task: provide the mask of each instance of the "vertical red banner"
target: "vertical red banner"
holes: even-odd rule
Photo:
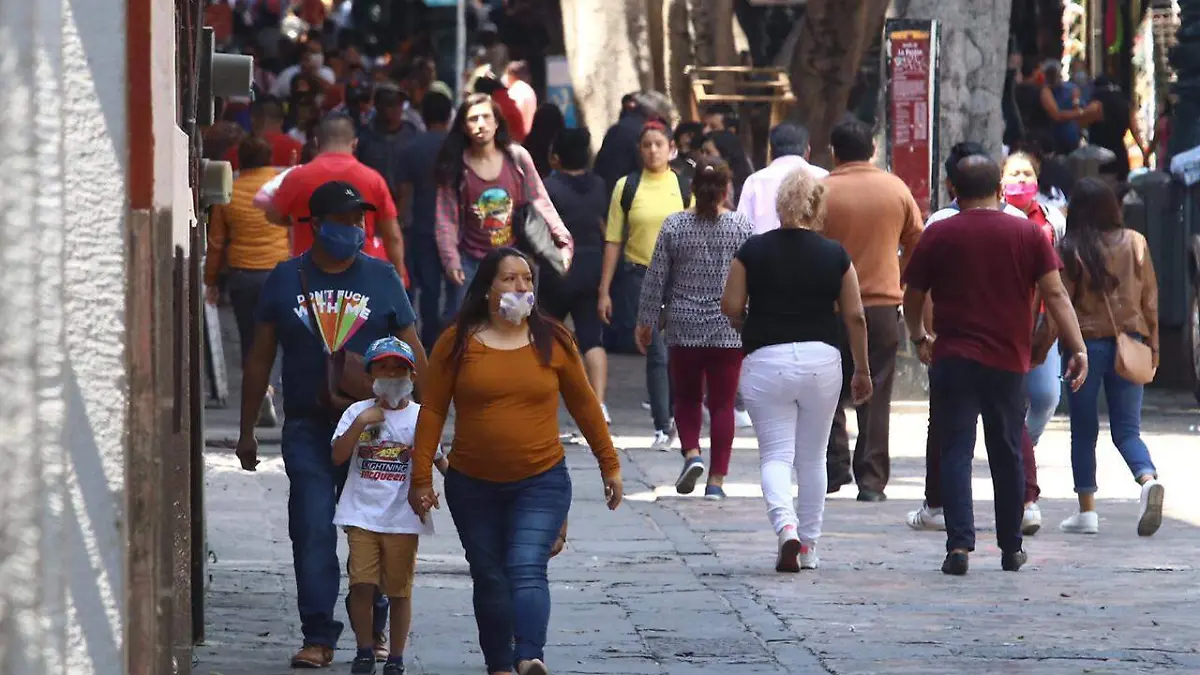
[[[888,81],[887,94],[887,130],[889,169],[908,185],[926,217],[934,205],[936,187],[934,158],[936,145],[936,108],[934,81],[936,70],[936,27],[933,22],[889,21],[885,36]]]

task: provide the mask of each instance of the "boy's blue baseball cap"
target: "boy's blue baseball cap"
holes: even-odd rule
[[[383,358],[390,357],[397,357],[403,360],[411,370],[416,368],[414,351],[407,343],[393,336],[388,336],[374,341],[368,348],[364,357],[364,365],[369,370],[373,363]]]

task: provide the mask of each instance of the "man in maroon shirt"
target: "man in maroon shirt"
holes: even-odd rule
[[[1021,445],[1024,416],[1024,378],[1029,369],[1033,323],[1032,299],[1035,288],[1039,289],[1068,353],[1067,380],[1076,391],[1087,375],[1087,354],[1074,311],[1060,277],[1061,260],[1035,224],[999,211],[1000,167],[987,156],[970,156],[959,161],[954,187],[962,211],[923,234],[905,271],[904,314],[909,334],[929,369],[931,422],[942,445],[941,476],[948,553],[941,569],[945,574],[965,575],[975,540],[971,479],[977,420],[982,414],[987,452],[993,481],[997,541],[1002,552],[1001,567],[1016,572],[1026,561],[1021,532],[1024,485]],[[936,342],[925,331],[922,319],[927,292],[937,310],[933,317]]]

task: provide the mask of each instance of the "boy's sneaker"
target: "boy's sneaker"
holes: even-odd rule
[[[799,553],[799,565],[801,570],[814,570],[818,568],[819,564],[819,559],[815,550],[815,546],[807,544],[802,544]]]
[[[800,571],[799,557],[801,549],[801,545],[794,526],[788,525],[778,535],[778,549],[777,560],[775,568],[777,572],[786,572],[795,573]]]
[[[376,662],[374,656],[358,656],[353,660],[350,671],[352,675],[375,675],[376,671]]]
[[[670,451],[672,443],[671,439],[667,432],[663,431],[656,431],[650,449],[655,451],[666,452]]]
[[[907,516],[907,523],[909,527],[915,530],[945,531],[945,520],[942,508],[931,508],[924,504],[919,510],[909,512]]]
[[[385,675],[405,675],[405,668],[402,661],[388,661],[384,666],[382,673]]]
[[[1022,521],[1021,530],[1023,535],[1030,536],[1037,533],[1042,525],[1042,518],[1039,506],[1035,502],[1025,508]]]
[[[694,491],[696,483],[703,475],[705,471],[705,467],[701,457],[697,456],[685,461],[684,466],[677,480],[675,485],[677,493],[685,495]]]
[[[1152,536],[1161,526],[1163,514],[1163,505],[1165,493],[1164,487],[1155,479],[1151,479],[1142,485],[1140,500],[1140,512],[1138,521],[1137,532],[1140,537]]]
[[[1060,528],[1064,533],[1083,534],[1098,534],[1098,514],[1094,511],[1088,511],[1074,514],[1060,523]]]

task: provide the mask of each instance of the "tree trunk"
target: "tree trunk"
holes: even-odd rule
[[[685,68],[696,62],[688,0],[665,0],[663,9],[665,30],[664,49],[665,73],[666,85],[665,92],[681,115],[685,117],[689,115],[691,95],[688,79],[684,74]]]
[[[934,159],[940,163],[954,144],[965,141],[974,141],[983,145],[993,157],[1000,158],[1004,125],[1002,100],[1007,61],[1011,0],[959,0],[955,2],[940,0],[908,0],[900,17],[914,19],[933,19],[940,22],[941,30],[939,77],[939,144]]]
[[[792,85],[797,101],[792,115],[810,129],[813,161],[824,166],[832,164],[828,144],[830,131],[845,112],[850,92],[855,83],[862,56],[871,43],[876,29],[887,10],[888,0],[809,0],[804,14],[792,66]]]
[[[605,132],[619,115],[621,96],[631,92],[653,88],[654,81],[649,48],[648,21],[643,0],[627,0],[601,3],[582,0],[562,0],[564,39],[573,84],[581,113],[587,126],[592,130],[593,150],[598,148]]]

